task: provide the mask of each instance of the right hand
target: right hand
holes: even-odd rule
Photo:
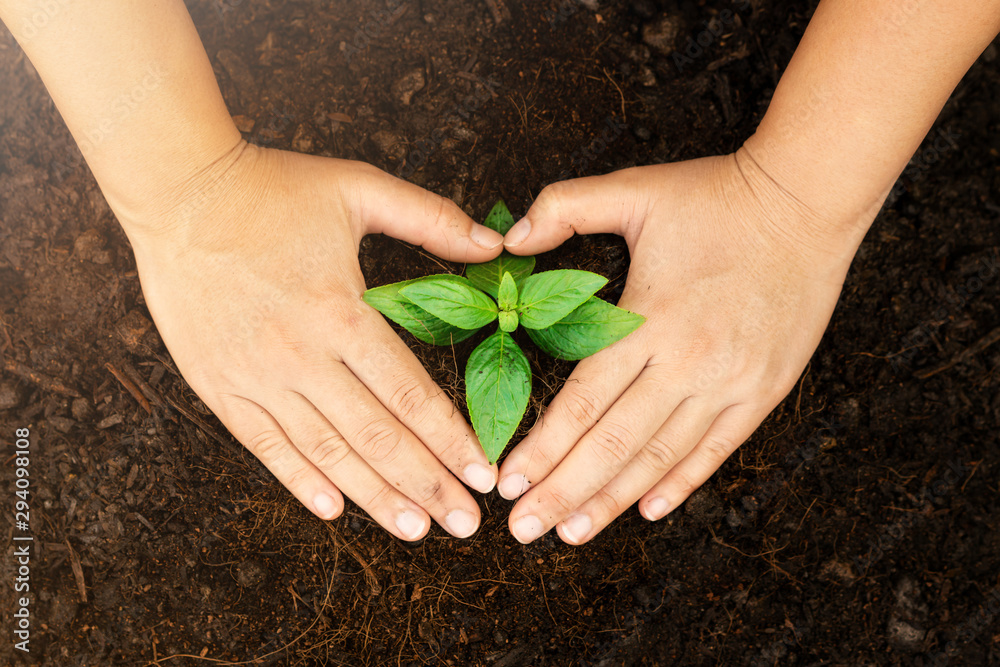
[[[533,541],[552,528],[570,545],[589,541],[636,501],[644,517],[656,521],[686,501],[750,435],[795,384],[819,342],[835,306],[849,265],[875,210],[842,224],[794,200],[764,172],[745,148],[734,155],[629,169],[605,175],[559,182],[543,189],[524,219],[508,231],[507,248],[516,254],[532,255],[551,250],[574,234],[620,233],[631,252],[629,274],[619,306],[646,316],[647,321],[628,337],[581,361],[533,428],[505,459],[498,491],[508,499],[519,498],[508,520],[512,533],[522,544]]]
[[[447,260],[483,263],[501,251],[502,236],[473,222],[454,203],[362,163],[303,155],[240,144],[224,167],[214,167],[179,192],[164,192],[143,226],[128,227],[148,307],[174,360],[190,385],[227,427],[306,507],[325,520],[342,514],[344,493],[391,533],[405,540],[421,539],[428,530],[431,517],[457,538],[475,533],[481,520],[478,506],[459,480],[484,493],[494,488],[497,466],[490,466],[472,429],[380,314],[360,300],[365,287],[357,256],[360,239],[367,233],[385,233],[421,246]]]

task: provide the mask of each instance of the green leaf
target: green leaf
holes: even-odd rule
[[[468,265],[465,272],[467,277],[473,285],[493,297],[498,298],[499,287],[505,273],[511,273],[519,290],[526,278],[530,276],[535,267],[535,260],[533,256],[522,257],[513,255],[504,250],[497,258],[485,263]]]
[[[505,332],[512,333],[517,328],[519,319],[517,313],[514,311],[500,311],[498,315],[500,329]]]
[[[497,318],[497,305],[490,299],[466,280],[430,276],[418,280],[400,289],[400,294],[414,304],[447,323],[463,329],[479,329]]]
[[[608,282],[607,278],[590,272],[575,270],[555,270],[532,275],[526,279],[520,292],[518,310],[522,326],[529,329],[543,329],[561,320],[591,297]]]
[[[617,307],[596,297],[592,297],[563,319],[549,327],[541,330],[527,329],[529,335],[534,343],[546,353],[557,358],[569,360],[577,360],[591,355],[627,336],[639,327],[646,319],[642,316]]]
[[[515,432],[526,409],[531,388],[531,373],[528,361],[511,336],[503,331],[498,331],[481,343],[473,352],[468,361],[465,374],[467,403],[473,427],[491,464],[495,463]]]
[[[475,330],[465,330],[447,323],[410,302],[399,293],[400,289],[418,281],[409,280],[366,290],[362,296],[363,300],[388,318],[408,331],[423,342],[438,345],[449,345],[464,340],[474,334]],[[438,277],[448,279],[446,274]]]
[[[483,223],[483,225],[504,235],[513,226],[515,222],[504,201],[500,199],[490,211]]]
[[[505,272],[501,281],[497,297],[499,308],[505,311],[513,310],[517,306],[518,296],[518,292],[516,284],[510,272]]]

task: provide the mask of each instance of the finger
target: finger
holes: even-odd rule
[[[626,339],[599,353],[580,361],[561,390],[546,409],[538,422],[525,437],[507,456],[500,471],[498,489],[501,496],[509,500],[518,498],[551,472],[590,429],[594,427],[607,411],[633,383],[643,370],[646,358],[640,349],[637,341]]]
[[[450,261],[476,263],[485,262],[497,256],[502,249],[503,237],[495,231],[474,222],[453,201],[364,164],[356,169],[357,179],[351,193],[352,210],[359,212],[359,220],[363,233],[382,233],[423,247],[430,252]]]
[[[431,378],[425,369],[402,340],[379,318],[377,325],[370,328],[371,333],[362,341],[357,341],[345,354],[344,362],[353,373],[400,422],[420,439],[444,466],[471,487],[482,493],[488,493],[495,487],[497,476],[496,466],[490,464],[474,432],[457,409],[454,403]]]
[[[332,520],[343,512],[344,502],[341,493],[328,477],[321,472],[294,446],[276,420],[264,408],[252,401],[241,397],[233,397],[223,402],[219,409],[212,408],[231,433],[270,470],[282,485],[286,488],[307,508],[323,520]]]
[[[668,390],[656,370],[646,369],[591,430],[585,434],[553,472],[521,498],[512,510],[509,521],[512,533],[522,544],[531,542],[569,515],[613,479],[649,441],[685,397],[682,393]]]
[[[649,520],[658,520],[675,509],[714,474],[722,464],[756,429],[770,411],[742,405],[729,407],[721,413],[696,446],[649,491],[643,496],[639,503],[640,513]]]
[[[662,479],[666,472],[684,458],[702,438],[718,415],[717,409],[707,408],[702,400],[688,399],[679,406],[650,440],[619,474],[556,527],[560,537],[569,544],[579,545],[589,541]]]
[[[343,364],[337,362],[326,368],[321,380],[307,379],[303,386],[304,394],[351,446],[380,476],[421,507],[451,534],[457,537],[468,537],[478,529],[480,518],[479,507],[459,481],[453,476],[416,436],[405,427]]]
[[[426,512],[411,500],[388,484],[385,479],[372,469],[319,411],[302,395],[292,394],[286,404],[284,430],[290,439],[315,468],[331,480],[360,507],[388,531],[405,540],[416,540],[425,536],[430,526],[430,519]]]
[[[506,249],[518,255],[533,255],[553,249],[575,234],[613,233],[625,236],[631,227],[642,222],[645,216],[646,198],[635,186],[637,174],[634,170],[623,170],[604,175],[557,182],[546,187],[541,191],[525,216],[508,231],[504,240]]]

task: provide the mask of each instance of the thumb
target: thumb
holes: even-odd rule
[[[444,259],[456,262],[479,263],[492,259],[501,252],[503,237],[495,231],[474,222],[453,201],[395,177],[366,164],[356,183],[357,187],[352,194],[362,233],[382,233],[419,246]]]
[[[532,255],[551,250],[575,234],[613,233],[628,237],[629,228],[642,220],[637,218],[637,211],[645,211],[645,205],[640,206],[637,185],[638,175],[633,168],[605,175],[574,179],[551,184],[542,190],[524,217],[507,232],[504,241],[507,250],[518,255]]]

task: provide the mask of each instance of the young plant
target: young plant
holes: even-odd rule
[[[505,251],[487,263],[466,266],[465,277],[451,274],[434,275],[370,289],[363,294],[364,301],[426,343],[446,346],[466,339],[495,320],[499,328],[473,350],[465,370],[466,398],[472,425],[491,463],[495,463],[515,432],[525,412],[531,388],[531,373],[528,360],[510,334],[521,325],[538,348],[558,359],[578,360],[593,354],[630,334],[644,322],[644,317],[615,306],[593,295],[607,283],[607,279],[591,272],[575,270],[555,270],[534,274],[535,257],[518,257]],[[515,221],[502,200],[492,208],[483,225],[505,235]]]

